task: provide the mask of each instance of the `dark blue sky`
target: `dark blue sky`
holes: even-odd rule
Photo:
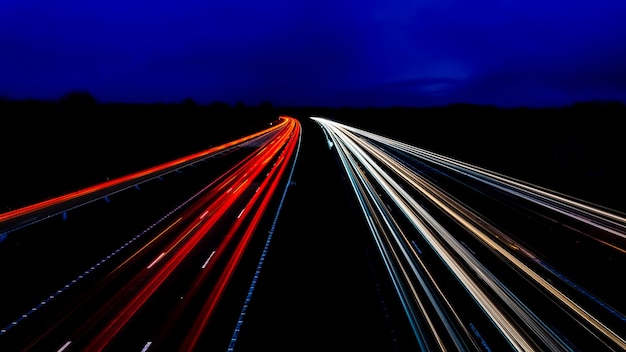
[[[12,99],[34,98],[54,101],[69,91],[87,90],[101,102],[179,102],[190,96],[199,103],[222,102],[253,105],[268,101],[277,106],[429,106],[460,102],[506,106],[556,106],[584,100],[626,100],[626,0],[562,1],[529,0],[523,1],[410,0],[312,1],[274,0],[259,1],[153,0],[2,0],[0,4],[0,97]]]

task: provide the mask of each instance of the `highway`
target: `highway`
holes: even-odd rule
[[[117,178],[0,214],[0,260],[3,288],[0,303],[0,351],[248,351],[271,350],[478,351],[626,351],[626,288],[620,283],[626,264],[626,219],[623,214],[453,158],[321,116],[301,118],[281,116],[266,129],[196,153]]]
[[[258,227],[267,227],[267,220],[276,215],[276,208],[295,164],[300,134],[299,121],[283,116],[276,125],[257,133],[205,151],[95,186],[12,211],[1,215],[5,239],[23,238],[27,253],[2,253],[3,268],[19,268],[19,276],[4,275],[3,319],[13,313],[13,319],[0,330],[3,350],[148,350],[195,350],[223,345],[227,338],[210,338],[211,324],[225,307],[236,308],[229,316],[236,319],[247,291],[239,289],[224,299],[232,280],[251,282],[263,248],[264,239],[254,239]],[[179,184],[203,185],[192,193],[176,188],[183,196],[169,195],[152,187],[170,177],[187,173],[191,176]],[[151,217],[151,224],[132,237],[122,236],[117,247],[112,246],[116,232],[129,232]],[[33,292],[40,294],[40,301],[30,301],[24,297],[24,281],[28,281]],[[116,224],[102,233],[96,228]],[[168,212],[161,211],[163,206],[172,206]],[[245,254],[255,259],[246,263]],[[49,243],[46,235],[57,238]],[[82,271],[78,266],[91,265]],[[226,170],[217,175],[215,170]],[[36,242],[29,245],[28,238]]]
[[[313,117],[326,135],[329,147],[337,154],[377,248],[413,328],[415,336],[422,350],[506,350],[525,351],[626,350],[626,335],[623,297],[624,289],[616,282],[624,268],[626,220],[622,215],[490,171],[357,128],[319,117]],[[579,274],[580,267],[594,274],[590,277]],[[574,247],[573,258],[564,253]],[[597,280],[601,274],[606,280]]]

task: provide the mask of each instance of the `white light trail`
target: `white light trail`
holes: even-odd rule
[[[201,268],[203,269],[206,268],[206,267],[211,259],[215,253],[215,249],[206,260],[202,266]]]
[[[417,260],[416,243],[413,256],[404,251],[406,239],[400,239],[399,232],[389,225],[393,221],[383,203],[370,183],[375,183],[401,210],[442,260],[471,294],[507,338],[511,345],[520,350],[533,350],[538,346],[526,338],[527,334],[518,332],[519,328],[509,322],[481,285],[474,282],[476,276],[528,326],[534,335],[552,350],[569,350],[568,344],[527,307],[475,258],[474,253],[465,242],[460,242],[445,229],[391,176],[390,171],[419,192],[504,260],[542,287],[578,317],[581,324],[586,323],[620,347],[626,348],[626,340],[610,329],[546,279],[519,259],[509,250],[513,250],[531,260],[538,261],[537,257],[510,238],[494,228],[476,214],[407,166],[399,160],[371,142],[375,141],[480,181],[489,186],[509,193],[612,234],[619,238],[625,238],[626,218],[517,180],[449,158],[326,119],[310,117],[321,126],[330,144],[332,140],[365,216],[371,224],[370,229],[377,239],[379,251],[386,257],[391,258],[389,248],[399,248],[403,253],[400,258],[396,253],[386,266],[402,268],[401,260],[411,265]],[[383,242],[382,238],[394,238],[395,244]],[[404,269],[389,269],[391,274],[396,275]],[[445,313],[437,313],[445,324]],[[416,276],[419,281],[419,271],[413,268]],[[450,328],[449,335],[455,335]],[[474,273],[469,275],[467,269]]]
[[[147,269],[149,269],[155,265],[158,261],[164,257],[166,253],[164,252],[162,253],[151,263],[147,266]]]

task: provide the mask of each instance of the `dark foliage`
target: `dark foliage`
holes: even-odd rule
[[[72,91],[63,96],[59,100],[59,102],[62,106],[72,108],[92,108],[96,106],[97,102],[96,98],[90,93],[86,91]]]

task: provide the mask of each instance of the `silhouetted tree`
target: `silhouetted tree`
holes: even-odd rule
[[[73,107],[92,107],[96,105],[97,101],[89,92],[85,91],[71,91],[63,96],[59,99],[59,103],[64,106]]]
[[[213,110],[218,111],[227,111],[231,109],[231,108],[230,104],[224,102],[216,101],[214,102],[212,102],[209,107]]]
[[[270,121],[274,119],[275,117],[275,111],[273,106],[271,102],[267,101],[266,101],[259,103],[258,108],[259,116],[258,116],[261,121]]]
[[[197,104],[193,98],[189,97],[188,97],[184,99],[181,104],[184,106],[189,107],[196,107],[197,105]]]

